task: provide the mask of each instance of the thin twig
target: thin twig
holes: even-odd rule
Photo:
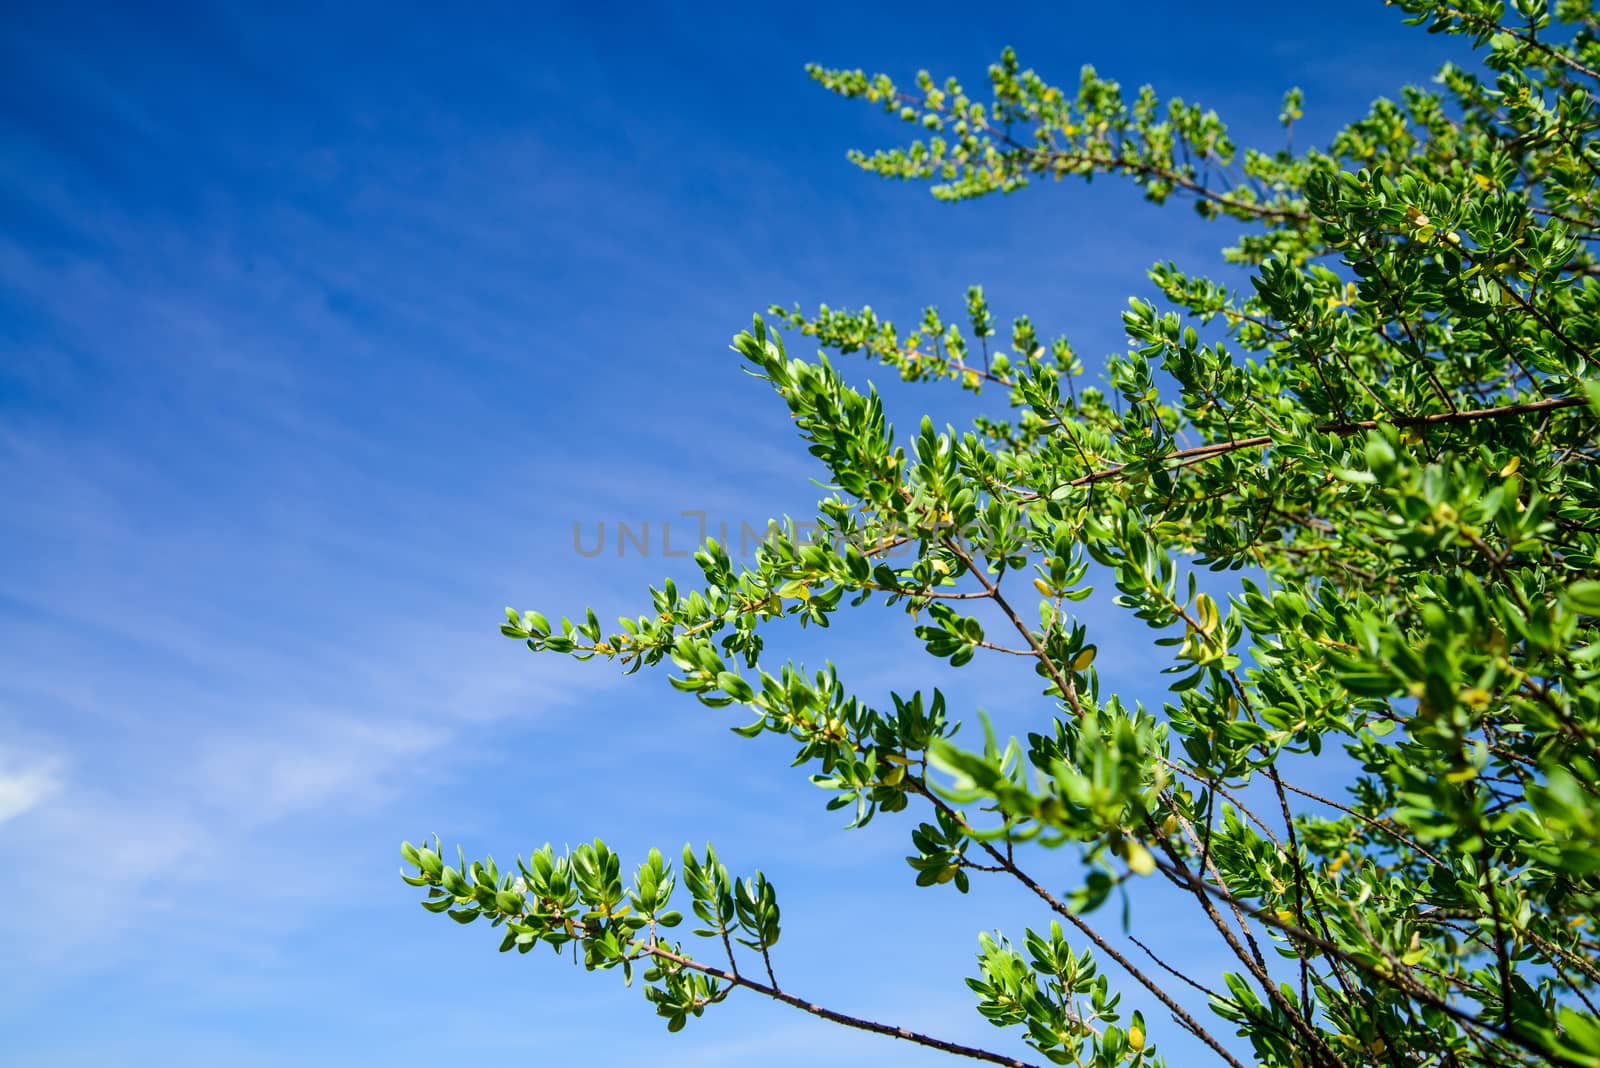
[[[637,946],[639,952],[721,980],[733,986],[741,987],[840,1025],[899,1039],[958,1056],[1014,1068],[1040,1068],[1013,1057],[937,1038],[904,1028],[847,1015],[762,983],[711,965],[705,964],[651,943]]]

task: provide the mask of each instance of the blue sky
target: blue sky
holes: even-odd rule
[[[1276,147],[1281,91],[1306,88],[1302,141],[1318,141],[1377,96],[1429,77],[1447,50],[1375,2],[1316,5],[1150,3],[1127,15],[1105,4],[751,8],[623,5],[259,8],[10,5],[0,25],[0,749],[0,827],[11,859],[11,906],[0,913],[0,1028],[9,1064],[379,1064],[417,1056],[590,1055],[602,1063],[810,1065],[820,1055],[918,1066],[933,1056],[741,997],[669,1037],[636,991],[545,956],[500,958],[488,933],[429,918],[398,879],[397,841],[431,832],[500,857],[603,835],[627,854],[711,838],[735,871],[768,871],[788,921],[776,964],[784,985],[854,1012],[1005,1050],[1022,1048],[978,1017],[963,982],[981,928],[1020,934],[1049,918],[1008,887],[979,885],[969,898],[913,889],[905,818],[846,833],[777,743],[742,742],[663,679],[533,657],[496,633],[502,604],[611,616],[643,610],[645,585],[691,570],[660,552],[660,523],[684,546],[697,509],[732,525],[809,512],[817,473],[773,396],[740,371],[728,338],[768,303],[861,305],[909,320],[928,302],[957,312],[967,284],[984,283],[1003,322],[1024,311],[1096,362],[1121,344],[1118,311],[1157,258],[1204,266],[1228,238],[1181,207],[1157,210],[1117,183],[1049,188],[955,208],[853,170],[844,150],[890,142],[905,128],[811,86],[803,63],[956,74],[975,87],[1005,44],[1048,76],[1072,83],[1080,65],[1218,107],[1244,142]],[[826,635],[779,633],[776,651],[836,663],[867,699],[940,683],[964,713],[981,706],[1019,727],[1047,716],[1030,682],[982,660],[954,675],[925,658],[899,616],[866,610]],[[1095,608],[1106,687],[1159,703],[1146,636]],[[998,401],[889,382],[877,374],[900,428],[927,411],[956,422]],[[573,524],[651,523],[651,554],[575,554]],[[1178,959],[1209,964],[1179,915],[1152,906],[1134,918]],[[1071,865],[1047,854],[1037,870],[1064,888]],[[1164,1024],[1151,1033],[1182,1061],[1183,1039]]]

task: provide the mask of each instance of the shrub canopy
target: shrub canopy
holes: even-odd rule
[[[950,201],[1015,191],[1041,180],[1108,175],[1244,225],[1223,258],[1250,271],[1242,290],[1159,263],[1149,273],[1162,299],[1133,301],[1122,317],[1132,348],[1106,363],[1103,388],[1079,384],[1080,357],[1021,317],[1003,334],[979,288],[950,321],[931,308],[912,330],[863,311],[774,309],[733,345],[782,398],[834,489],[817,507],[818,538],[788,527],[742,564],[711,540],[696,555],[704,586],[652,589],[646,613],[606,631],[591,611],[577,622],[508,609],[504,633],[539,653],[670,668],[673,687],[744,714],[739,734],[784,736],[816,784],[859,825],[881,813],[908,813],[916,883],[979,889],[981,880],[1015,880],[1037,897],[1043,926],[978,938],[976,1008],[1058,1065],[1158,1064],[1161,1035],[1183,1028],[1229,1065],[1600,1065],[1596,912],[1600,910],[1599,464],[1600,362],[1600,39],[1589,3],[1399,0],[1412,21],[1470,43],[1472,67],[1445,66],[1435,86],[1379,101],[1319,150],[1239,150],[1216,113],[1144,88],[1131,95],[1087,67],[1075,89],[1051,84],[1007,52],[991,70],[988,100],[924,74],[909,86],[858,71],[811,69],[823,88],[882,107],[917,130],[910,144],[853,158],[867,172],[922,183]],[[628,863],[600,841],[559,854],[548,847],[504,870],[489,860],[445,864],[439,841],[402,850],[428,910],[495,926],[502,951],[569,947],[588,969],[638,973],[670,1031],[740,989],[837,1021],[995,1064],[1026,1062],[826,1008],[779,987],[777,891],[761,874],[736,879],[712,849]],[[938,693],[852,695],[837,675],[763,661],[763,629],[784,616],[817,625],[872,598],[900,606],[929,654],[956,664],[996,655],[1037,676],[1049,728],[971,750],[950,739],[958,715]],[[876,391],[853,388],[830,359],[788,356],[780,326],[834,354],[863,354],[904,376],[1004,396],[1010,407],[959,432],[924,421],[908,444],[891,430]],[[1136,940],[1107,936],[1097,908],[1128,879],[1171,882],[1234,964],[1223,975],[1180,975]],[[1167,703],[1148,710],[1101,689],[1094,633],[1074,612],[1099,576],[1170,653]],[[1290,781],[1293,756],[1347,752],[1348,788],[1331,797]],[[1064,889],[1045,886],[1027,871],[1038,848],[1075,850],[1085,877]],[[1117,991],[1141,987],[1162,1018],[1119,1012]],[[688,900],[694,934],[681,936],[674,900]],[[1225,598],[1204,572],[1238,571]],[[1281,118],[1292,129],[1302,100],[1290,91]]]

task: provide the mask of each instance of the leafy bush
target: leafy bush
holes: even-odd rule
[[[1224,258],[1252,272],[1243,293],[1164,263],[1149,272],[1165,303],[1134,301],[1123,317],[1132,348],[1107,364],[1107,389],[1076,386],[1080,358],[1017,318],[1005,344],[981,290],[971,289],[961,323],[931,311],[909,332],[868,312],[772,310],[773,321],[837,354],[861,353],[911,378],[1004,393],[1011,412],[957,433],[924,421],[908,449],[893,436],[877,394],[854,389],[827,359],[796,359],[761,318],[733,346],[782,398],[837,491],[817,506],[821,538],[778,533],[743,567],[713,540],[696,553],[704,588],[654,590],[649,611],[614,630],[510,610],[503,632],[537,652],[675,668],[672,686],[750,715],[739,733],[786,735],[818,785],[861,824],[880,812],[916,812],[911,863],[918,885],[1013,879],[1037,896],[1049,928],[979,939],[977,1009],[1056,1064],[1153,1064],[1163,1028],[1187,1029],[1230,1065],[1600,1065],[1595,916],[1600,902],[1599,472],[1595,432],[1600,403],[1600,140],[1600,42],[1588,3],[1400,0],[1414,22],[1471,40],[1485,74],[1446,66],[1434,88],[1379,102],[1319,151],[1239,151],[1216,114],[1143,88],[1131,97],[1090,69],[1067,90],[1004,57],[990,72],[991,101],[923,75],[910,87],[857,71],[812,69],[822,87],[881,106],[920,131],[911,145],[855,157],[869,173],[922,182],[948,200],[1014,191],[1044,177],[1111,175],[1248,226]],[[641,970],[647,996],[672,1031],[740,988],[842,1023],[997,1064],[1023,1062],[827,1009],[779,988],[770,957],[781,933],[777,893],[762,875],[737,880],[714,852],[648,856],[624,883],[622,860],[603,843],[536,854],[505,871],[489,861],[445,865],[437,841],[402,850],[429,910],[498,927],[502,950],[574,946],[588,969]],[[955,719],[937,690],[870,706],[828,672],[761,665],[763,627],[784,616],[817,623],[875,597],[904,608],[929,654],[955,664],[1007,653],[1033,674],[1056,714],[1049,730],[968,752],[949,738]],[[1119,884],[1135,878],[1171,882],[1237,964],[1227,975],[1182,975],[1101,935],[1090,918]],[[1171,700],[1157,713],[1101,692],[1092,634],[1074,616],[1095,563],[1171,654]],[[1326,798],[1281,775],[1287,757],[1336,749],[1353,757],[1345,796]],[[1069,848],[1082,856],[1084,879],[1059,895],[1026,872],[1030,848]],[[1123,1016],[1099,962],[1164,1005],[1169,1021]],[[1201,570],[1233,571],[1240,595],[1217,599],[1196,579]],[[674,897],[688,899],[698,946],[678,940]],[[1290,92],[1281,119],[1292,127],[1302,103]]]

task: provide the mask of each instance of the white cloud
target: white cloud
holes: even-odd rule
[[[47,761],[25,766],[8,766],[14,762],[0,749],[0,825],[24,815],[58,791],[61,785],[55,762]]]
[[[436,749],[448,736],[444,731],[412,723],[383,724],[346,717],[281,717],[268,728],[219,734],[204,740],[195,759],[197,786],[209,809],[223,809],[247,825],[272,823],[296,813],[354,801],[371,801],[397,778],[408,762]]]

